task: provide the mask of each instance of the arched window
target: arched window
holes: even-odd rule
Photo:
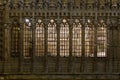
[[[53,19],[51,19],[49,24],[48,25],[48,55],[55,56],[57,55],[57,33],[56,24]]]
[[[33,53],[31,52],[33,51],[32,48],[32,42],[33,44],[32,39],[32,33],[31,24],[29,20],[29,19],[24,20],[27,22],[24,23],[23,30],[23,54],[24,58],[30,58],[31,57]]]
[[[69,26],[66,19],[63,19],[63,23],[60,24],[60,56],[69,56]]]
[[[20,53],[19,47],[20,48],[19,44],[20,38],[19,39],[20,31],[19,25],[15,24],[13,24],[11,30],[11,56],[18,56]]]
[[[72,35],[73,33],[72,42],[72,54],[73,56],[77,56],[80,57],[82,53],[82,26],[78,21],[74,23],[73,22],[73,26]]]
[[[107,55],[107,27],[105,23],[104,24],[103,19],[99,25],[98,23],[97,32],[97,57],[106,57]]]
[[[88,57],[94,57],[94,41],[95,39],[94,34],[95,36],[94,31],[94,26],[89,19],[85,26],[85,56]]]
[[[44,49],[45,51],[44,47],[45,49],[44,40],[44,31],[45,33],[44,24],[40,21],[42,20],[38,20],[38,23],[36,23],[35,36],[35,56],[43,56],[44,54]]]

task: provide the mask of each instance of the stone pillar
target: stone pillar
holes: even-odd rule
[[[4,73],[8,73],[10,70],[10,64],[9,66],[10,62],[10,28],[9,24],[4,24],[5,29],[4,30],[4,34],[5,38],[4,36],[5,39],[4,44],[4,49],[5,47],[4,51],[5,49],[4,54],[4,59],[5,57],[4,66]]]
[[[48,24],[49,22],[46,17],[44,20],[45,31],[44,36],[45,34],[44,38],[45,44],[44,42],[45,47],[44,50],[45,48],[44,56],[45,54],[44,59],[45,65],[44,63],[45,71],[44,69],[45,73],[48,73],[48,63],[47,59],[48,51],[47,52],[48,48],[48,42],[47,44],[48,40],[47,41],[48,37]]]
[[[73,69],[72,65],[73,61],[72,63],[73,60],[72,55],[72,27],[73,29],[72,25],[73,25],[72,17],[69,22],[69,65],[68,63],[69,67],[68,65],[69,70],[68,68],[70,74],[73,70],[72,67]]]
[[[58,73],[59,71],[59,63],[60,51],[60,20],[58,16],[57,21],[57,62],[56,60],[57,64],[56,62],[56,69]]]

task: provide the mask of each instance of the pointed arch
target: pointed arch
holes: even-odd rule
[[[15,56],[13,57],[18,56],[19,56],[20,52],[20,49],[19,51],[20,47],[20,43],[19,45],[20,41],[20,28],[18,24],[12,24],[11,29],[11,56]]]
[[[41,23],[36,23],[35,36],[35,56],[44,56],[44,51],[45,53],[44,49],[45,51],[44,47],[45,49],[44,40],[45,35],[44,37],[45,30],[43,22],[39,22]]]
[[[103,23],[98,24],[97,31],[97,57],[106,57],[107,55],[107,25],[106,24],[102,22]]]
[[[95,43],[94,45],[95,40],[95,36],[93,35],[95,35],[94,30],[95,30],[94,26],[90,20],[88,20],[88,21],[85,25],[85,57],[94,57],[94,51],[95,45],[94,47]]]
[[[57,33],[56,24],[53,19],[51,19],[48,25],[48,55],[53,56],[57,56]]]
[[[66,20],[67,19],[63,19],[63,23],[60,24],[60,56],[63,56],[61,57],[65,56],[69,56],[69,25]]]
[[[32,43],[32,34],[31,23],[29,22],[25,23],[23,25],[23,57],[26,58],[31,58],[32,54],[33,54],[32,45],[33,41]]]
[[[79,23],[73,23],[73,27],[72,32],[73,36],[72,37],[72,55],[75,56],[80,57],[82,53],[82,25]]]

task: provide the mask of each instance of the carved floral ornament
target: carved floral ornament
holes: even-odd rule
[[[102,7],[104,6],[106,8],[112,9],[113,8],[120,8],[120,4],[119,0],[106,1],[104,0],[105,1],[101,0],[94,0],[90,1],[80,0],[76,1],[78,0],[72,1],[74,0],[53,0],[55,1],[51,0],[40,0],[42,1],[36,0],[25,1],[23,0],[13,0],[15,1],[11,0],[2,0],[4,1],[0,1],[0,5],[4,6],[4,5],[8,4],[8,7],[12,8],[10,9],[20,8],[24,8],[26,7],[38,9],[44,8],[42,9],[46,8],[44,9],[48,8],[46,9],[53,8],[64,8],[64,7],[69,9],[80,8],[89,8],[89,5],[93,6],[90,8],[95,8],[99,9],[102,5]],[[102,9],[104,8],[100,8]],[[78,7],[75,7],[76,6]]]

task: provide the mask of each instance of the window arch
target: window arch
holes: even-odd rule
[[[24,58],[30,58],[31,57],[33,53],[32,52],[32,42],[33,44],[32,39],[32,33],[31,24],[29,20],[30,19],[26,19],[26,21],[23,26],[23,54]]]
[[[41,21],[40,19],[37,24],[36,22],[35,36],[35,56],[43,56],[45,51],[44,52],[45,48],[44,50],[45,47],[44,42],[44,31],[45,33],[44,25]]]
[[[98,23],[97,32],[97,57],[106,57],[107,55],[107,26],[103,21],[103,19],[99,25]]]
[[[20,46],[19,45],[20,39],[19,34],[20,36],[20,30],[19,25],[15,24],[12,24],[11,33],[11,56],[18,56],[20,53],[20,49],[19,51]]]
[[[49,24],[48,25],[48,55],[55,56],[57,55],[57,33],[56,24],[53,19],[51,19]]]
[[[80,57],[82,53],[82,26],[79,22],[77,23],[73,23],[73,27],[72,34],[73,34],[72,39],[72,54],[73,56],[77,56]]]
[[[60,56],[69,56],[69,26],[66,20],[67,19],[63,19],[63,23],[60,24]]]
[[[94,30],[94,26],[90,20],[89,19],[85,26],[85,56],[88,57],[94,57],[94,45],[95,38],[94,34],[95,36]]]

